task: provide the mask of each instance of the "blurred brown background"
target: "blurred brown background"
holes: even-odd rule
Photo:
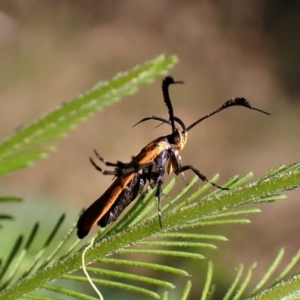
[[[58,104],[75,96],[101,80],[107,80],[118,72],[127,70],[162,53],[179,55],[180,63],[170,72],[174,79],[185,80],[185,85],[172,87],[171,93],[175,112],[188,124],[218,107],[232,96],[245,96],[252,104],[272,113],[270,117],[240,108],[229,110],[214,117],[194,129],[189,136],[189,142],[182,154],[185,163],[193,164],[209,177],[220,172],[220,185],[235,174],[243,175],[253,170],[255,179],[276,167],[299,160],[299,123],[300,63],[299,59],[300,47],[300,1],[245,0],[213,1],[42,1],[27,0],[23,1],[0,1],[0,76],[1,138],[9,135],[19,126],[32,121]],[[144,87],[135,95],[108,108],[80,126],[65,139],[56,143],[57,151],[49,159],[38,162],[34,167],[9,176],[1,180],[1,194],[13,194],[24,198],[24,205],[13,205],[13,212],[17,214],[16,231],[23,232],[24,223],[31,227],[36,220],[48,222],[50,227],[62,212],[68,212],[67,223],[71,224],[81,208],[87,206],[107,188],[112,180],[97,173],[87,160],[95,148],[108,160],[126,160],[152,139],[167,132],[169,128],[162,127],[155,129],[151,122],[132,128],[133,124],[142,118],[154,114],[166,116],[167,112],[162,100],[159,79],[151,85]],[[255,274],[259,276],[272,260],[280,247],[285,246],[288,259],[299,247],[299,192],[288,193],[290,200],[262,206],[263,213],[251,217],[252,223],[247,226],[228,226],[225,234],[231,241],[220,244],[213,258],[209,252],[209,258],[220,262],[225,275],[220,284],[226,285],[226,280],[231,280],[238,262],[249,266],[256,260],[259,264]],[[187,262],[196,274],[205,273],[206,262],[197,265],[192,262]],[[178,177],[177,186],[181,188],[186,184]],[[211,232],[220,233],[219,229],[212,227]],[[180,277],[179,284],[186,281]],[[11,226],[6,222],[4,229]],[[191,178],[192,174],[186,174],[187,178]]]

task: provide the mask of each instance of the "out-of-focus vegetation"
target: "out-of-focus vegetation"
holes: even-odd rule
[[[178,55],[180,62],[171,74],[176,79],[185,80],[185,85],[173,87],[171,91],[175,113],[189,124],[196,119],[217,107],[231,96],[245,96],[252,104],[273,113],[269,118],[238,109],[222,113],[203,124],[190,133],[188,145],[182,154],[184,162],[193,164],[208,176],[219,172],[223,181],[234,175],[252,171],[258,176],[281,164],[287,164],[299,160],[299,83],[300,65],[299,16],[299,1],[164,1],[159,3],[140,1],[23,1],[1,1],[0,6],[0,95],[1,117],[0,133],[3,138],[22,125],[31,121],[57,104],[69,99],[98,81],[108,79],[117,72],[128,69],[161,53]],[[45,221],[47,215],[59,216],[63,211],[68,213],[69,223],[83,206],[87,206],[105,190],[112,180],[96,173],[87,160],[95,147],[103,157],[112,160],[126,160],[152,139],[167,132],[169,128],[160,127],[154,130],[153,124],[145,124],[133,129],[132,125],[143,117],[154,114],[166,116],[167,112],[162,101],[159,81],[149,86],[145,87],[128,101],[114,105],[81,126],[66,139],[57,144],[58,151],[47,160],[40,162],[33,168],[9,176],[0,182],[2,193],[24,197],[24,203],[17,214],[16,231],[24,231],[24,224],[31,226],[37,220]],[[251,265],[254,258],[259,264],[259,272],[270,262],[281,246],[285,246],[287,253],[293,254],[299,247],[299,193],[290,193],[290,201],[263,206],[263,214],[251,217],[252,224],[235,233],[229,226],[227,235],[235,245],[233,249],[231,242],[221,246],[227,249],[220,258],[217,250],[213,260],[218,260],[224,267],[224,274],[230,273],[226,265],[236,265],[241,262]],[[206,265],[198,263],[192,265],[198,273]],[[18,210],[16,203],[6,211]],[[177,184],[182,186],[186,184],[178,179]],[[1,230],[8,229],[8,222]],[[188,181],[192,175],[186,174]]]

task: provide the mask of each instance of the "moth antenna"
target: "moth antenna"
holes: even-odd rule
[[[250,104],[246,98],[238,97],[234,98],[232,98],[224,103],[221,107],[214,111],[201,118],[190,125],[186,128],[187,130],[188,131],[201,122],[206,119],[218,113],[223,110],[233,106],[241,106],[254,110],[258,111],[265,114],[269,115],[271,114],[258,108],[256,108],[250,105]]]
[[[170,123],[170,121],[165,119],[164,118],[159,116],[153,115],[154,116],[144,118],[132,126],[134,127],[143,122],[150,120],[154,120],[161,121],[163,123],[171,124]]]
[[[183,81],[174,81],[174,80],[171,76],[167,76],[162,82],[162,89],[164,101],[168,109],[169,117],[170,122],[171,120],[172,132],[175,132],[175,128],[174,115],[173,109],[171,101],[169,94],[169,86],[172,84],[183,84]]]
[[[163,122],[154,127],[155,129],[163,125],[164,123]]]
[[[155,120],[163,122],[161,123],[157,126],[156,127],[160,126],[165,123],[166,124],[172,125],[170,120],[163,119],[165,118],[159,116],[153,115],[154,116],[144,118],[132,126],[134,127],[139,124],[146,121],[151,120]],[[183,121],[177,117],[175,115],[173,118],[177,123],[181,125],[182,129],[182,132],[185,136],[187,133],[187,129]],[[174,125],[175,129],[177,129],[176,125]]]

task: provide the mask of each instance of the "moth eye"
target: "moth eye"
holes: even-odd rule
[[[179,136],[176,135],[175,137],[174,135],[173,142],[175,145],[179,143],[180,139],[179,140]]]

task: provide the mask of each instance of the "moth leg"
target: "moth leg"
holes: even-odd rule
[[[156,180],[157,189],[155,197],[156,195],[158,202],[158,214],[159,224],[161,229],[163,228],[162,223],[162,219],[161,202],[161,196],[165,195],[164,194],[162,191],[162,187],[164,175],[165,171],[163,167],[159,167],[158,174],[158,176]]]
[[[104,170],[95,163],[91,157],[90,160],[91,163],[97,171],[101,172],[104,175],[117,175],[117,171],[116,169],[112,171]]]
[[[179,154],[175,155],[173,153],[173,157],[172,162],[174,166],[175,162],[174,164],[174,159],[176,162],[176,167],[175,169],[173,165],[173,168],[176,170],[181,169],[182,167],[182,159],[180,155]],[[186,181],[186,178],[183,170],[182,172],[180,172],[183,179],[184,180]]]
[[[208,178],[197,169],[195,168],[191,165],[181,166],[178,170],[174,171],[177,176],[178,174],[183,172],[187,170],[192,170],[203,182],[207,182],[219,189],[224,190],[229,190],[229,188],[222,187],[208,180]]]
[[[100,156],[96,150],[94,150],[94,152],[98,159],[107,166],[118,167],[122,169],[126,167],[127,164],[120,161],[118,161],[115,163],[110,162],[105,160],[105,159]]]
[[[173,170],[176,175],[178,175],[177,170],[180,170],[182,165],[182,159],[180,155],[179,156],[177,149],[176,151],[172,150],[174,151],[170,151],[170,157],[169,164],[169,168]],[[185,182],[186,180],[186,178],[183,170],[182,172],[180,172],[182,177]],[[168,172],[169,174],[171,173],[169,172]]]
[[[153,163],[153,161],[150,161],[150,162],[143,164],[135,163],[130,166],[127,166],[127,164],[124,168],[120,169],[119,167],[118,172],[118,176],[125,176],[131,173],[136,173],[152,165]]]

